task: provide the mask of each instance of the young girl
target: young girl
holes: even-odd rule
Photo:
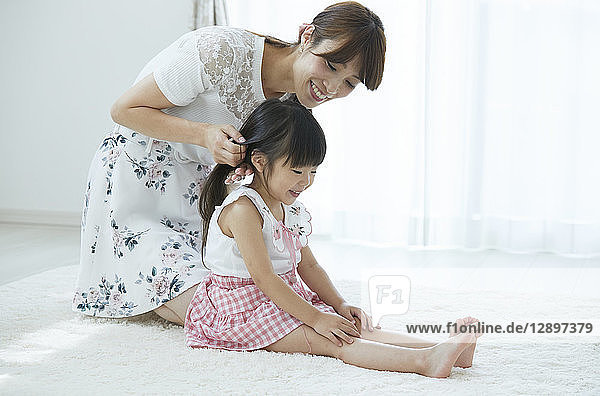
[[[233,167],[221,164],[215,167],[204,186],[200,199],[200,211],[203,220],[202,249],[204,263],[211,272],[199,285],[187,311],[185,329],[187,345],[193,347],[206,347],[233,350],[265,350],[291,353],[298,352],[335,357],[347,363],[366,368],[416,373],[434,377],[448,377],[453,366],[470,367],[477,335],[467,333],[453,334],[444,342],[437,344],[396,332],[373,328],[370,317],[361,309],[346,303],[317,262],[308,246],[308,237],[311,233],[310,214],[296,198],[313,183],[317,168],[325,158],[326,146],[323,131],[310,112],[298,103],[272,99],[264,102],[250,115],[240,130],[245,139],[246,153],[244,161],[254,172],[253,182],[237,188],[227,195],[224,182]],[[457,321],[459,325],[477,321],[471,317]]]

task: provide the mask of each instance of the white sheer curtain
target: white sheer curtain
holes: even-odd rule
[[[188,0],[191,7],[191,17],[188,26],[191,31],[203,26],[220,25],[228,25],[228,19],[227,8],[225,0]]]
[[[360,88],[349,97],[320,106],[314,112],[328,136],[328,155],[313,187],[302,199],[313,212],[315,232],[339,238],[391,246],[470,249],[491,248],[520,252],[550,252],[572,256],[600,255],[600,128],[598,118],[600,107],[600,2],[582,0],[394,1],[363,1],[382,18],[389,43],[383,85],[373,93]],[[298,24],[308,21],[331,1],[253,1],[234,0],[229,2],[230,24],[294,41]]]

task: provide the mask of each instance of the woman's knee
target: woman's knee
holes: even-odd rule
[[[186,312],[189,305],[195,294],[198,284],[191,287],[182,293],[178,296],[168,302],[173,309],[175,306]]]
[[[162,305],[153,310],[156,314],[157,314],[162,318],[170,322],[183,326],[184,322],[184,318],[183,318],[174,311],[167,306],[167,303],[166,303]]]
[[[168,321],[184,326],[185,318],[191,300],[195,293],[197,286],[196,284],[173,299],[154,309],[157,314]]]

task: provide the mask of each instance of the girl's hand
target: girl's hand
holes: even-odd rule
[[[362,329],[369,329],[372,333],[373,329],[372,318],[364,312],[361,308],[350,305],[345,302],[343,302],[336,307],[334,307],[337,313],[350,321],[355,324],[356,322],[356,318],[360,321]],[[376,328],[380,329],[380,326],[376,326]]]
[[[227,164],[235,167],[244,159],[245,155],[246,147],[235,143],[235,141],[242,143],[246,141],[241,134],[231,125],[215,125],[211,124],[206,127],[206,147],[211,153],[216,163],[221,164]]]
[[[243,163],[237,168],[236,168],[234,172],[230,173],[225,182],[225,184],[231,184],[244,179],[244,177],[251,175],[253,171],[249,164]]]
[[[348,320],[336,314],[321,312],[317,319],[313,328],[316,332],[325,337],[335,344],[341,347],[343,344],[339,339],[346,341],[348,343],[354,342],[351,336],[360,337],[360,334],[355,326]]]

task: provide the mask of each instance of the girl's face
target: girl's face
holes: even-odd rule
[[[268,193],[274,200],[282,202],[287,205],[293,204],[300,194],[305,190],[312,185],[316,173],[317,167],[301,167],[293,168],[288,164],[284,165],[284,158],[275,161],[271,168],[267,185]]]
[[[335,49],[340,44],[330,40],[323,40],[319,45],[314,48],[306,47],[293,65],[294,86],[297,97],[301,104],[307,108],[313,108],[326,101],[347,96],[362,81],[358,78],[359,72],[359,64],[357,58],[345,64],[332,63],[323,58],[312,53],[324,53]]]

